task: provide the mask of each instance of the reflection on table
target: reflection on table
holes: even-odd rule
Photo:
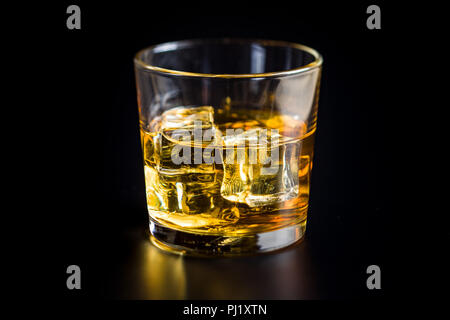
[[[127,263],[118,271],[123,275],[119,291],[118,298],[133,299],[312,299],[316,297],[317,287],[309,254],[307,243],[301,243],[276,253],[247,257],[225,258],[195,258],[176,255],[164,252],[153,245],[146,239],[140,239],[136,245],[137,249]]]

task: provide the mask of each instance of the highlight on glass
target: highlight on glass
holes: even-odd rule
[[[302,239],[305,233],[307,217],[322,60],[321,55],[313,49],[303,45],[281,41],[240,39],[206,39],[178,41],[160,44],[139,51],[134,58],[148,211],[150,218],[151,241],[158,247],[171,252],[194,255],[219,256],[249,254],[272,251],[288,246]]]

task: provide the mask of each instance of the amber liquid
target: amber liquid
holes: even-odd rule
[[[216,110],[206,107],[181,107],[170,109],[155,119],[146,127],[141,126],[141,139],[144,158],[147,205],[150,216],[159,223],[172,229],[199,234],[230,236],[252,234],[280,229],[288,226],[306,223],[312,164],[314,136],[315,128],[308,130],[306,124],[292,116],[265,110],[253,110],[242,108]],[[179,130],[184,134],[182,138],[174,138]],[[194,138],[200,136],[207,139],[199,141]],[[227,134],[227,129],[233,131],[234,135]],[[174,155],[179,157],[174,163]],[[180,164],[180,154],[183,160]]]

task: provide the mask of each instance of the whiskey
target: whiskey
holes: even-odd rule
[[[217,109],[209,106],[198,107],[178,107],[170,109],[152,120],[148,126],[141,126],[141,138],[144,160],[147,205],[150,216],[159,223],[169,228],[197,234],[223,236],[241,236],[280,229],[288,226],[306,223],[315,128],[307,128],[304,122],[292,116],[269,110],[262,110],[240,107]]]

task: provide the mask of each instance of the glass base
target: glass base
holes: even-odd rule
[[[303,238],[306,227],[306,220],[299,224],[274,231],[259,233],[253,235],[235,236],[226,236],[204,235],[185,232],[171,229],[150,218],[150,228],[151,240],[154,245],[162,250],[177,254],[193,256],[229,256],[250,255],[260,253],[266,253],[282,249],[297,243]]]

